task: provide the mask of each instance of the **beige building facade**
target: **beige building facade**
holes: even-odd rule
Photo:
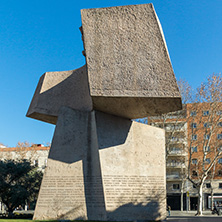
[[[32,164],[36,166],[40,170],[42,170],[43,172],[47,165],[47,160],[49,152],[50,147],[48,146],[46,147],[41,144],[37,144],[27,147],[11,147],[1,146],[0,149],[0,160],[8,160],[12,159],[15,160],[25,159],[30,160]],[[5,208],[4,204],[0,201],[0,213],[3,212],[5,212]],[[27,210],[29,206],[25,206],[25,210]]]

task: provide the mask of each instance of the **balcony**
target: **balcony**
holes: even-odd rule
[[[165,128],[166,132],[185,132],[186,130],[186,129],[183,125],[182,127],[180,126],[166,126]]]
[[[173,137],[171,138],[170,139],[170,143],[174,144],[177,143],[187,143],[186,139],[184,138],[177,137]]]
[[[172,175],[166,175],[166,180],[169,181],[181,181],[182,179],[180,175],[174,174],[170,174]]]
[[[166,165],[167,168],[185,168],[186,167],[184,163],[176,162],[167,162]]]
[[[185,151],[181,150],[176,150],[178,151],[173,150],[171,151],[169,151],[168,156],[187,156],[187,153]]]

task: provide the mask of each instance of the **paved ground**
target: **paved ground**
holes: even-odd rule
[[[184,212],[178,211],[171,211],[171,216],[167,217],[168,218],[164,221],[167,222],[222,222],[222,215],[220,216],[216,215],[212,215],[211,211],[205,211],[203,212],[203,216],[195,216],[196,212],[197,211],[187,211],[189,212],[183,211]],[[17,212],[28,213],[34,213],[34,211],[19,211]]]
[[[214,215],[212,215],[211,211],[205,211],[203,212],[203,216],[195,216],[196,212],[197,211],[187,211],[189,212],[183,211],[184,212],[178,211],[171,211],[171,216],[167,217],[167,222],[193,222],[191,221],[198,222],[222,222],[222,216]]]

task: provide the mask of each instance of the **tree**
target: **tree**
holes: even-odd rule
[[[187,146],[183,148],[188,154],[187,164],[184,165],[188,167],[180,176],[182,180],[181,187],[181,194],[183,187],[183,181],[188,179],[198,191],[198,206],[197,215],[202,215],[203,201],[203,185],[207,178],[213,180],[216,175],[214,171],[222,166],[217,161],[221,154],[222,140],[222,83],[221,74],[213,74],[207,78],[207,81],[201,84],[194,92],[188,83],[184,80],[179,80],[178,85],[181,93],[183,104],[184,104],[183,111],[165,114],[159,117],[152,117],[148,118],[148,123],[166,129],[166,160],[171,159],[170,154],[172,151],[172,144],[175,139],[177,143],[184,137],[180,137],[181,132],[177,132],[179,122],[186,122],[188,131],[186,140],[188,141]],[[171,162],[175,164],[179,163],[180,159],[178,155],[176,162]],[[181,207],[183,201],[182,194],[181,196]],[[180,116],[184,113],[184,117]],[[170,124],[170,129],[167,128]],[[198,152],[196,151],[198,146]],[[212,192],[213,186],[211,190]]]
[[[0,197],[3,203],[7,206],[8,210],[9,216],[11,216],[14,209],[20,205],[24,205],[28,201],[34,201],[37,199],[38,193],[40,187],[42,176],[42,172],[38,170],[32,165],[30,161],[24,159],[19,161],[17,160],[0,160]]]
[[[205,180],[215,174],[214,172],[214,166],[217,167],[217,160],[220,156],[222,151],[222,141],[221,143],[222,136],[221,132],[222,120],[222,81],[221,74],[213,74],[207,78],[206,82],[201,84],[201,85],[197,90],[195,97],[195,103],[191,104],[188,108],[188,114],[189,116],[188,120],[188,124],[191,128],[191,137],[188,145],[189,149],[188,176],[188,180],[195,186],[198,191],[198,204],[197,215],[202,215],[203,205],[203,187]],[[198,155],[194,150],[195,146],[199,148]]]

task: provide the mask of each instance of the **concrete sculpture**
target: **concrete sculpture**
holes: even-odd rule
[[[145,117],[149,115],[156,115],[181,109],[181,99],[169,57],[161,26],[152,4],[126,6],[94,9],[85,9],[81,11],[82,21],[81,29],[84,46],[84,54],[86,58],[86,65],[76,70],[57,72],[47,72],[41,77],[26,116],[57,125],[56,127],[48,160],[48,165],[43,178],[35,212],[34,219],[74,219],[114,221],[153,220],[163,219],[165,215],[166,204],[165,181],[165,148],[164,131],[160,129],[132,121],[130,119]]]

